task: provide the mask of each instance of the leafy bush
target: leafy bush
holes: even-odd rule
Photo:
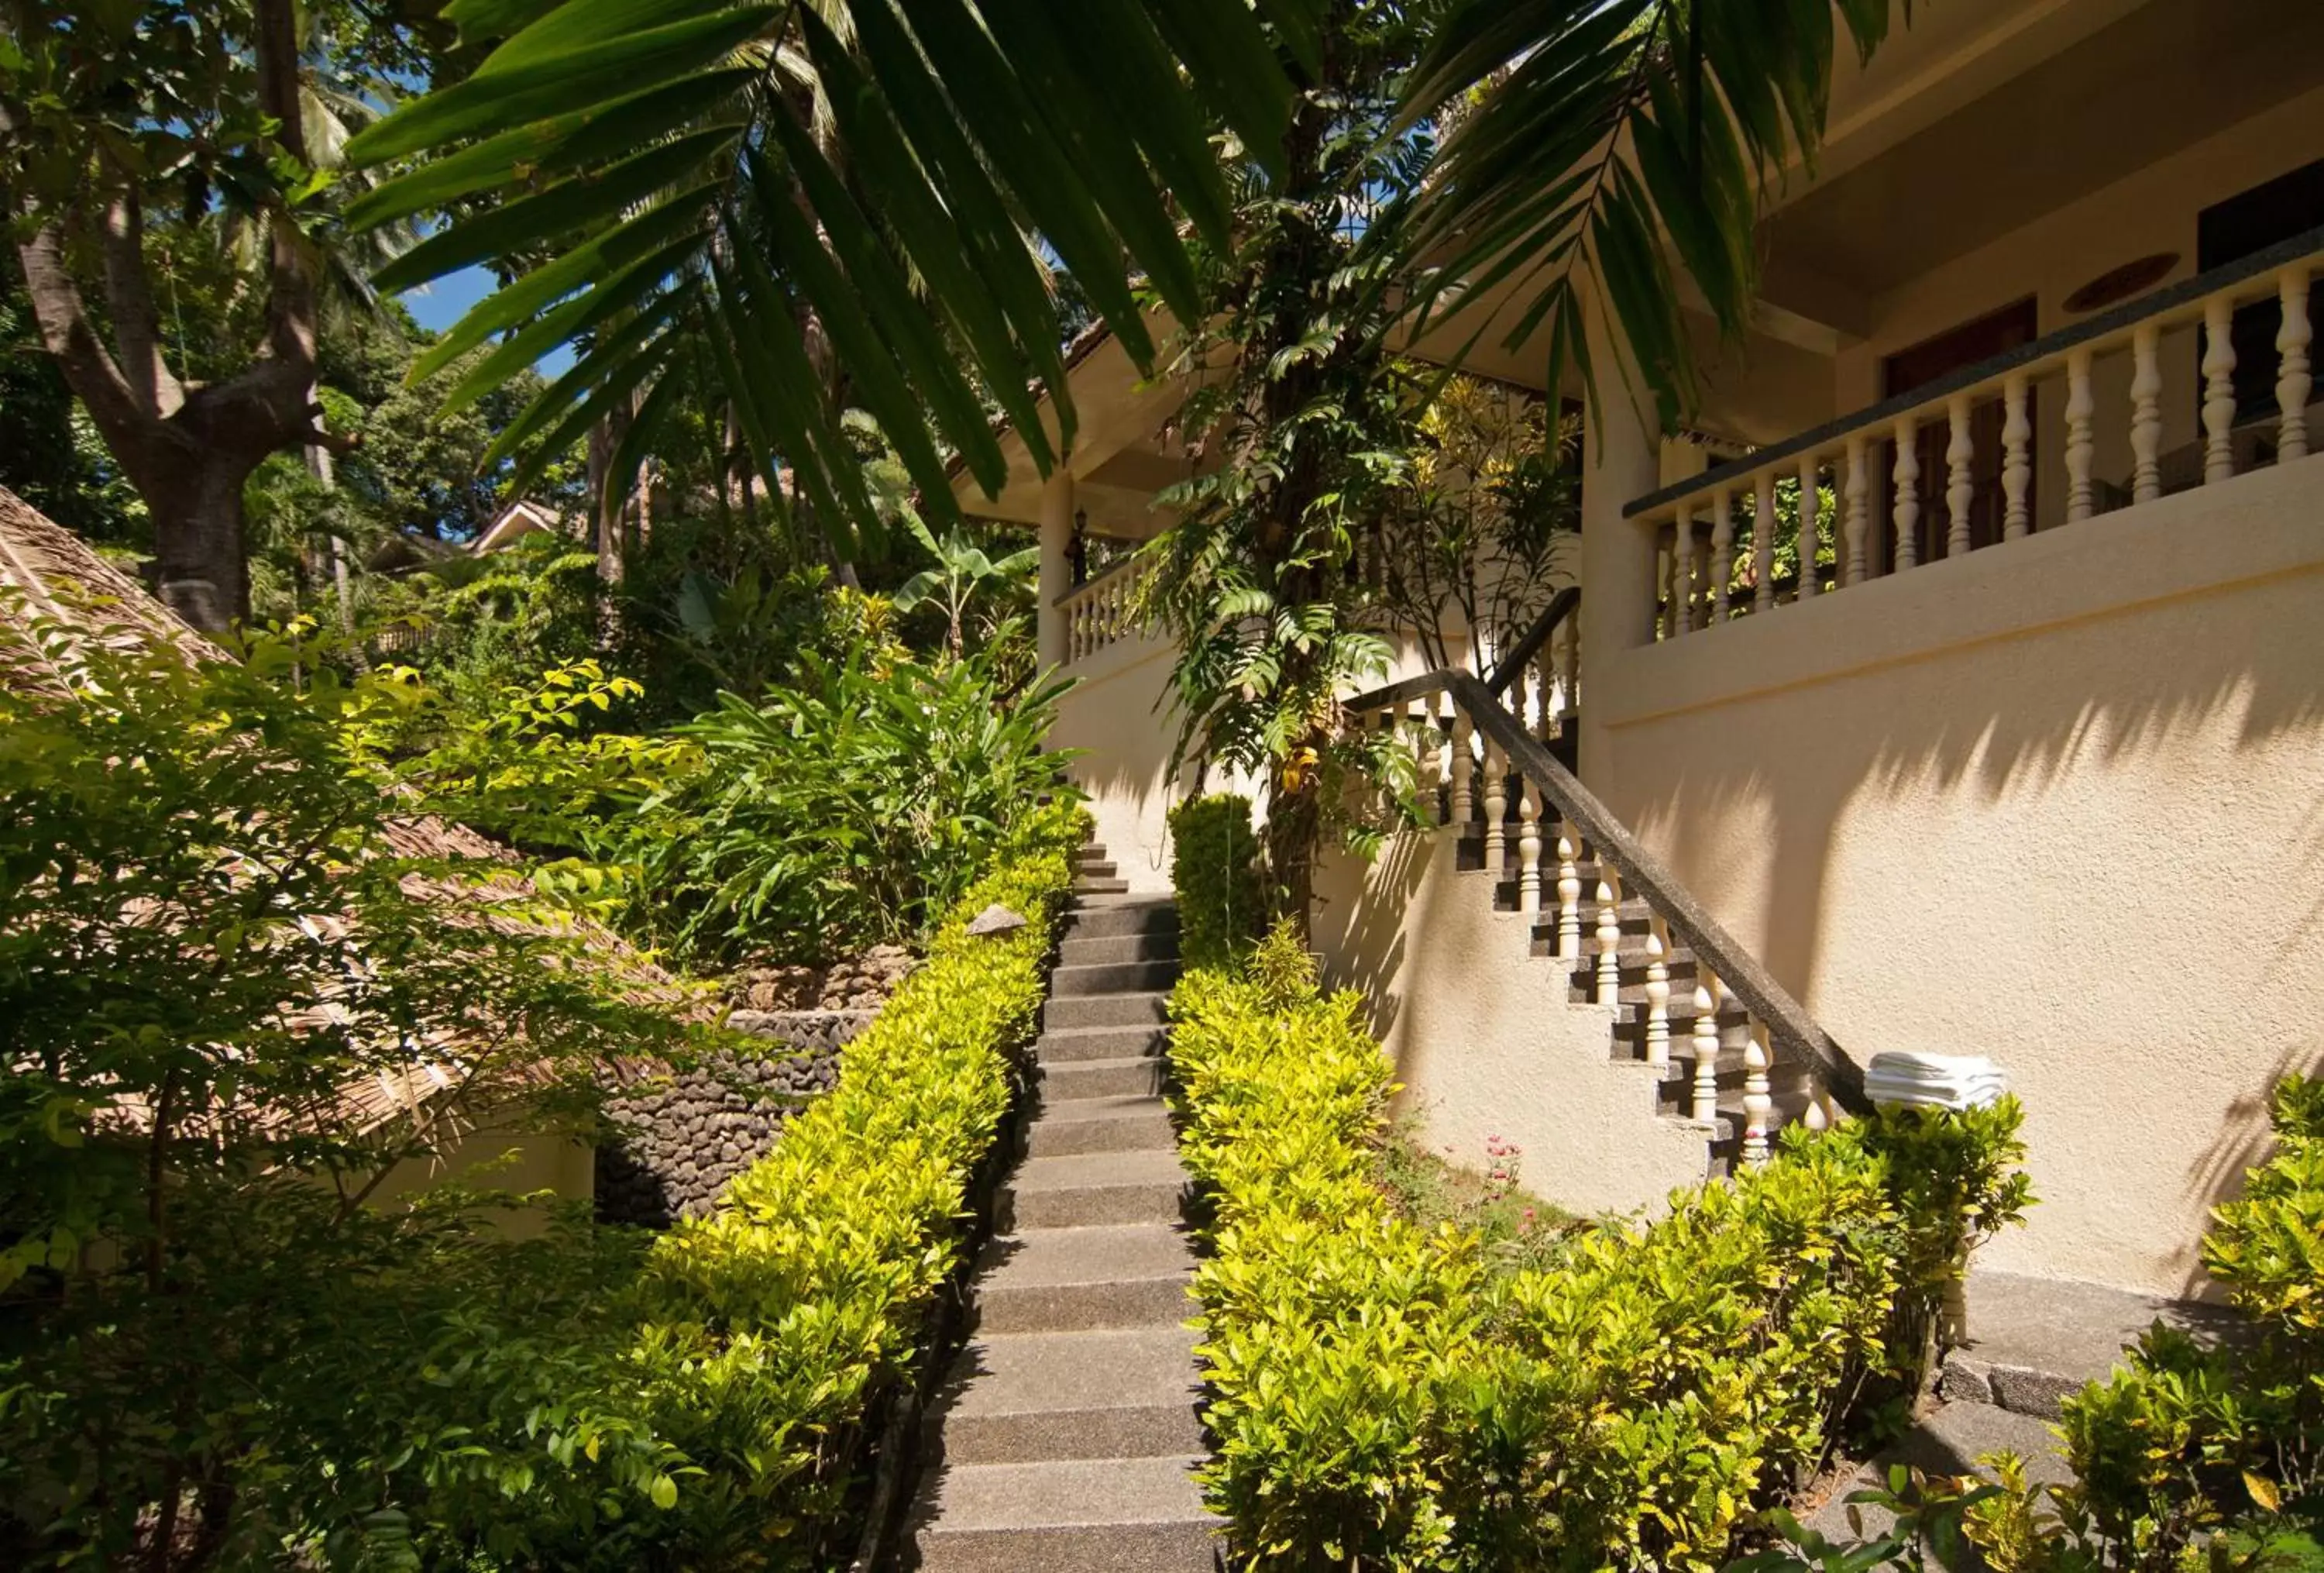
[[[989,649],[959,661],[923,665],[896,649],[857,640],[832,659],[803,652],[791,684],[754,701],[723,694],[718,708],[678,730],[705,754],[701,776],[651,805],[646,874],[670,908],[664,921],[686,952],[706,958],[787,952],[809,959],[881,941],[916,941],[945,912],[1041,797],[1070,794],[1062,772],[1069,755],[1043,749],[1064,685],[1053,682],[1012,697],[996,679]]]
[[[1167,818],[1172,841],[1172,881],[1178,896],[1181,954],[1189,967],[1226,967],[1242,957],[1264,930],[1265,905],[1250,800],[1237,794],[1213,794],[1173,805]]]
[[[529,1451],[585,1443],[603,1463],[577,1508],[605,1494],[640,1504],[666,1466],[664,1444],[550,1405],[616,1351],[570,1309],[621,1250],[570,1230],[513,1246],[475,1198],[448,1192],[392,1213],[364,1205],[397,1165],[430,1163],[475,1131],[562,1133],[587,1115],[603,1067],[616,1055],[675,1056],[683,1045],[668,990],[635,988],[540,904],[514,866],[395,819],[384,781],[348,748],[354,717],[404,700],[392,682],[288,684],[291,649],[261,640],[246,662],[193,665],[136,637],[94,638],[17,606],[0,628],[27,631],[5,664],[51,680],[0,690],[0,1563],[254,1561],[290,1549],[344,1564],[395,1530],[384,1513],[410,1494],[496,1501]]]
[[[1786,1141],[1777,1158],[1735,1180],[1674,1193],[1666,1220],[1580,1238],[1554,1269],[1489,1274],[1471,1235],[1416,1228],[1393,1214],[1366,1172],[1385,1115],[1388,1071],[1352,994],[1322,996],[1295,937],[1278,930],[1241,972],[1191,970],[1172,996],[1185,1160],[1217,1195],[1210,1256],[1197,1272],[1219,1457],[1205,1476],[1212,1502],[1231,1519],[1243,1567],[1478,1569],[1555,1566],[1715,1567],[1753,1513],[1818,1461],[1844,1413],[1884,1390],[1908,1390],[1922,1346],[1910,1334],[1930,1312],[1965,1229],[2006,1222],[2024,1203],[2013,1106],[1960,1117],[1900,1113]]]
[[[2207,1267],[2250,1323],[2244,1336],[2209,1348],[2159,1322],[2141,1340],[2122,1369],[2066,1399],[2059,1430],[2074,1480],[2052,1487],[2028,1485],[2023,1459],[2004,1452],[1985,1459],[1996,1479],[1925,1482],[1907,1494],[1924,1522],[1948,1526],[1965,1519],[1968,1536],[1997,1573],[2061,1573],[2082,1569],[2151,1573],[2198,1568],[2324,1568],[2324,1083],[2294,1075],[2276,1087],[2272,1112],[2279,1149],[2249,1175],[2243,1197],[2218,1208],[2202,1251]],[[1902,1563],[1918,1550],[1908,1536],[1876,1549]]]
[[[990,1148],[1010,1098],[1015,1053],[1031,1036],[1043,991],[1043,967],[1070,884],[1070,852],[1087,837],[1086,816],[1057,804],[1029,818],[1000,868],[964,893],[934,942],[927,962],[908,978],[870,1028],[843,1050],[837,1087],[790,1124],[775,1150],[735,1181],[725,1205],[712,1217],[683,1223],[658,1242],[648,1270],[653,1309],[633,1356],[656,1431],[681,1448],[691,1463],[673,1512],[653,1522],[650,1541],[680,1567],[828,1567],[846,1561],[825,1540],[841,1526],[865,1421],[913,1349],[933,1293],[959,1261],[964,1186]],[[1028,927],[991,938],[968,937],[966,921],[993,902],[1029,917]],[[632,1566],[580,1537],[544,1560],[555,1566]]]

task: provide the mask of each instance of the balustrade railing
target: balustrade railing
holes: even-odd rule
[[[1055,604],[1065,624],[1065,661],[1069,663],[1080,662],[1139,632],[1134,607],[1135,595],[1151,572],[1151,562],[1140,552],[1111,568],[1098,577],[1058,597]]]
[[[1861,1069],[1553,753],[1538,717],[1466,671],[1446,669],[1386,687],[1345,701],[1352,723],[1405,737],[1415,751],[1421,800],[1449,828],[1480,840],[1485,866],[1515,887],[1517,910],[1534,920],[1553,954],[1600,1004],[1637,1008],[1646,1063],[1668,1069],[1674,1055],[1690,1059],[1686,1114],[1707,1126],[1719,1119],[1720,1058],[1729,1025],[1743,1026],[1740,1155],[1748,1162],[1767,1155],[1776,1112],[1774,1074],[1781,1067],[1799,1072],[1805,1087],[1797,1112],[1811,1126],[1825,1124],[1840,1110],[1866,1111]],[[1676,1013],[1671,958],[1683,950],[1692,969]],[[1514,689],[1537,651],[1492,674]],[[1643,988],[1625,1000],[1626,967],[1642,974]],[[1631,944],[1643,906],[1644,947]],[[1674,1018],[1692,1018],[1683,1038],[1673,1032]]]
[[[2034,498],[2038,443],[2059,441],[2065,492],[2054,522],[2070,523],[2310,453],[2310,279],[2324,261],[2324,228],[2224,266],[1635,502],[1625,512],[1657,534],[1655,634],[1665,641],[2033,533],[2039,522]],[[2163,345],[2172,335],[2200,332],[2200,400],[2192,440],[2165,450]],[[2237,312],[2272,305],[2278,312],[2271,379],[2239,363]],[[2127,439],[2118,475],[2100,474],[2101,438]],[[2045,406],[2057,419],[2048,433],[2036,424]],[[2101,386],[2125,390],[2100,408]]]

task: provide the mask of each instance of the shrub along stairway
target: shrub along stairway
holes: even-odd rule
[[[1205,1448],[1194,1406],[1198,1379],[1186,1290],[1194,1262],[1181,1218],[1186,1180],[1163,1099],[1164,1002],[1178,971],[1176,912],[1169,900],[1130,897],[1100,847],[1084,850],[1077,911],[1069,918],[1038,1042],[1039,1105],[973,1286],[977,1328],[931,1414],[927,1467],[913,1522],[921,1567],[934,1573],[1045,1573],[1102,1568],[1205,1573],[1213,1567],[1213,1528],[1189,1473]]]

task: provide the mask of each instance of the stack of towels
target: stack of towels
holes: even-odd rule
[[[1980,1057],[1948,1056],[1904,1051],[1884,1051],[1872,1057],[1865,1074],[1865,1092],[1875,1104],[1941,1107],[1957,1109],[1986,1106],[1997,1101],[2006,1088],[2002,1072],[1990,1059]]]

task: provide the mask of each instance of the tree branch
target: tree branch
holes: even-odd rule
[[[274,207],[269,210],[269,277],[268,327],[269,348],[275,358],[303,372],[313,367],[316,353],[317,287],[312,256],[293,217],[285,208]],[[292,0],[254,0],[254,43],[261,111],[279,122],[274,140],[299,165],[308,163],[300,99],[299,41]]]
[[[150,433],[151,419],[142,408],[128,382],[98,336],[64,260],[60,236],[54,222],[46,222],[18,245],[28,296],[46,348],[54,356],[73,392],[83,401],[102,429],[131,434]]]
[[[108,203],[103,220],[102,258],[106,300],[119,365],[133,397],[148,417],[165,421],[183,404],[183,390],[167,365],[161,345],[158,313],[152,298],[143,250],[142,204],[133,183],[125,183],[124,192]]]

